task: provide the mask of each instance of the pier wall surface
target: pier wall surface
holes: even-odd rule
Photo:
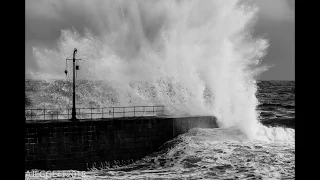
[[[148,117],[129,117],[110,119],[82,120],[78,122],[72,122],[67,120],[51,121],[26,121],[25,134],[25,170],[35,169],[50,170],[86,170],[96,164],[96,167],[105,162],[114,162],[129,163],[135,160],[142,158],[150,153],[154,152],[167,141],[195,127],[208,128],[217,128],[216,118],[212,116],[187,116],[183,117],[163,116],[152,116]]]

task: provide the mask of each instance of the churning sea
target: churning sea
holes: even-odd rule
[[[165,143],[158,151],[148,155],[142,159],[130,164],[111,168],[106,166],[98,167],[93,167],[87,171],[80,177],[63,176],[51,177],[53,179],[122,179],[221,179],[295,179],[295,81],[259,81],[256,95],[260,103],[256,109],[260,113],[259,120],[263,125],[259,128],[261,138],[254,140],[246,140],[245,136],[241,131],[234,127],[228,128],[204,129],[200,128],[191,129],[188,133],[183,134]],[[32,108],[41,102],[53,107],[52,103],[63,103],[65,96],[71,95],[59,90],[60,85],[47,84],[30,80],[26,80],[25,87],[26,99],[25,108]],[[35,177],[25,176],[29,179],[45,179],[45,177]]]

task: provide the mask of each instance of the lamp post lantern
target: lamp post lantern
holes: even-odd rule
[[[73,98],[71,99],[73,99],[72,103],[73,101],[72,112],[72,116],[70,120],[73,121],[78,121],[78,119],[76,117],[75,99],[75,71],[78,70],[79,70],[79,66],[78,65],[76,69],[75,61],[78,60],[82,60],[80,59],[76,59],[75,56],[76,52],[77,54],[77,49],[75,48],[73,52],[73,58],[71,59],[65,59],[68,60],[72,60],[73,62]],[[66,75],[67,74],[67,70],[65,70]]]

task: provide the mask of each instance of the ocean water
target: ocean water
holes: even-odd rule
[[[294,129],[295,125],[295,81],[258,81],[258,86],[257,97],[260,102],[256,109],[259,113],[259,120],[262,124],[259,127],[258,134],[254,140],[248,140],[245,134],[238,127],[218,128],[214,129],[196,128],[192,129],[187,133],[181,135],[167,142],[157,151],[129,165],[118,166],[111,168],[105,165],[94,167],[85,172],[85,176],[77,177],[81,179],[295,179],[295,133]],[[69,101],[70,95],[62,89],[51,87],[64,87],[66,82],[60,80],[48,82],[34,81],[26,81],[26,108],[34,108],[40,106],[46,105],[50,107],[59,105]],[[100,89],[91,85],[100,86],[102,82],[92,83],[91,81],[90,86],[92,96],[102,92],[91,89]],[[96,103],[91,102],[86,105],[94,105]],[[72,179],[72,177],[63,177],[67,179]],[[41,179],[41,177],[33,178],[34,179]],[[59,179],[63,176],[53,178]]]
[[[260,113],[260,121],[264,124],[274,126],[281,126],[286,127],[295,128],[295,81],[262,81],[258,83],[259,90],[258,88],[257,97],[260,103],[257,109]]]

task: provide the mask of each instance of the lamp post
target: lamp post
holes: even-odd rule
[[[73,54],[73,58],[71,59],[65,59],[68,60],[72,60],[73,62],[73,101],[72,112],[72,116],[70,120],[73,121],[78,121],[78,119],[76,117],[75,99],[75,71],[79,69],[78,68],[76,69],[75,61],[78,60],[82,60],[80,59],[76,59],[75,56],[76,52],[77,54],[77,50],[75,47]],[[65,72],[67,75],[67,70]]]

